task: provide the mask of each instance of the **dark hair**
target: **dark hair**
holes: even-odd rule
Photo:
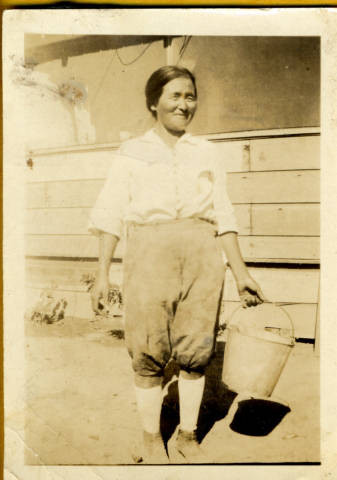
[[[152,73],[152,74],[148,80],[145,89],[146,100],[146,104],[148,109],[155,118],[157,113],[151,110],[151,106],[157,105],[157,104],[162,93],[165,85],[172,80],[181,77],[189,78],[192,82],[195,90],[195,94],[197,97],[197,91],[195,78],[193,74],[186,68],[177,66],[163,66]]]

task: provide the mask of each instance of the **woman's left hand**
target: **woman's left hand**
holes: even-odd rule
[[[237,286],[240,298],[243,308],[245,308],[258,305],[262,303],[266,300],[259,285],[251,276],[248,276],[243,279],[237,282]]]

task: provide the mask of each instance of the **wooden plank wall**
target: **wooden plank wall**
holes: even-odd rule
[[[260,282],[269,300],[288,303],[295,321],[297,337],[314,338],[319,275],[319,202],[320,198],[319,187],[319,135],[315,132],[297,129],[296,133],[282,132],[263,133],[255,132],[234,136],[217,134],[209,136],[222,152],[228,173],[228,188],[239,222],[240,244],[246,261],[250,262],[252,273]],[[33,168],[27,168],[27,204],[26,227],[27,283],[33,299],[32,291],[49,286],[76,296],[88,297],[80,283],[81,272],[94,271],[98,248],[97,238],[87,234],[88,214],[103,183],[115,145],[98,146],[40,152],[32,156]],[[225,291],[224,320],[228,317],[239,300],[229,271]],[[112,264],[112,277],[120,281],[120,263]],[[81,308],[77,315],[88,316],[88,308]],[[117,249],[117,257],[122,257],[123,247],[122,242]],[[84,306],[86,301],[75,302]],[[74,263],[71,259],[83,259]],[[286,268],[286,263],[293,268]]]

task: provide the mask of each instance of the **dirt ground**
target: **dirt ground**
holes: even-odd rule
[[[140,444],[141,432],[134,396],[130,361],[122,338],[112,329],[116,327],[116,321],[104,320],[100,322],[67,317],[63,322],[51,325],[39,325],[27,320],[26,331],[26,387],[25,462],[29,465],[110,465],[133,464],[141,460]],[[314,354],[312,344],[296,343],[270,402],[254,399],[241,402],[237,411],[232,407],[230,413],[236,413],[230,428],[228,411],[236,395],[226,389],[221,379],[224,342],[218,342],[217,352],[207,372],[205,393],[199,419],[198,435],[208,463],[227,464],[303,462],[319,462],[319,359]],[[179,422],[178,397],[175,365],[171,364],[167,367],[165,393],[162,414],[162,433],[167,445],[171,463],[182,463],[175,450],[175,436]]]

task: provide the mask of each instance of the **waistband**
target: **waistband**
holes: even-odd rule
[[[185,228],[189,227],[194,228],[204,228],[210,230],[216,231],[216,225],[207,219],[196,217],[189,218],[181,218],[175,219],[159,220],[152,222],[145,223],[141,223],[130,221],[126,222],[127,228],[132,230],[145,229],[158,228],[162,229],[169,228]]]

